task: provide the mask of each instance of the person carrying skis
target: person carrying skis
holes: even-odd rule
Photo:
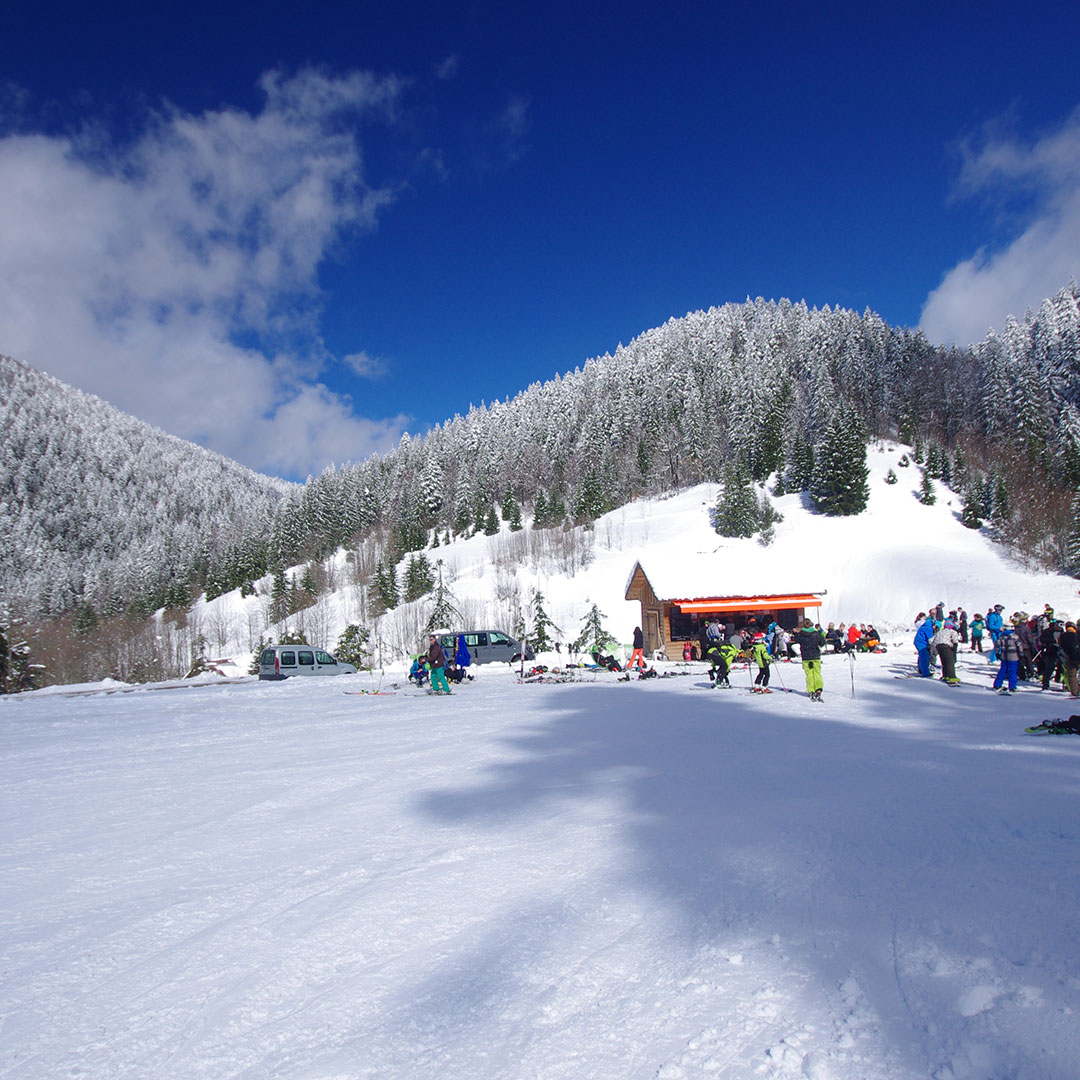
[[[914,638],[914,643],[918,656],[918,676],[923,677],[931,677],[931,649],[934,636],[936,632],[936,628],[933,616],[920,614],[921,621]]]
[[[957,685],[959,681],[956,676],[956,658],[959,641],[959,636],[952,619],[946,619],[941,628],[934,635],[932,639],[932,645],[940,659],[942,671],[941,680],[951,685]]]
[[[445,675],[446,658],[443,649],[436,636],[432,633],[429,637],[429,647],[427,657],[432,691],[436,694],[448,694],[452,693]]]
[[[764,634],[758,633],[753,637],[751,652],[753,658],[758,667],[758,673],[755,679],[753,690],[760,693],[769,693],[769,682],[771,658]]]
[[[802,626],[793,636],[794,642],[799,645],[808,696],[813,701],[822,701],[823,683],[821,668],[821,651],[825,638],[824,633],[820,628],[815,626],[810,618],[803,618]]]
[[[1017,692],[1018,671],[1020,655],[1020,646],[1011,624],[1003,624],[995,648],[995,653],[999,656],[1000,662],[999,670],[994,680],[993,689],[1000,694]],[[1007,680],[1008,684],[1007,689],[1002,684]]]

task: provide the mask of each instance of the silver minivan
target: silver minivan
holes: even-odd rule
[[[448,659],[456,655],[459,634],[463,634],[473,664],[496,662],[514,663],[522,659],[522,644],[502,631],[488,630],[470,630],[456,633],[445,631],[438,631],[438,638]],[[525,646],[524,659],[532,661],[535,657],[531,647]]]
[[[259,679],[273,681],[281,680],[293,676],[356,674],[355,665],[338,661],[331,655],[323,650],[310,646],[276,645],[264,648],[260,655],[259,666]]]

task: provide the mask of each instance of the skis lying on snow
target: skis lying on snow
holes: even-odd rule
[[[391,690],[359,690],[357,691],[344,691],[345,694],[352,695],[375,696],[392,696],[396,695],[397,691]]]
[[[1071,734],[1080,735],[1080,715],[1074,715],[1065,720],[1059,719],[1045,720],[1040,724],[1025,728],[1026,733],[1038,735],[1066,735]]]

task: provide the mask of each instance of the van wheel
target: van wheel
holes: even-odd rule
[[[519,663],[522,659],[521,653],[517,653],[511,657],[510,664]]]

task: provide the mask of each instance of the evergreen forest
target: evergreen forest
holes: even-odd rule
[[[891,327],[874,313],[759,299],[687,314],[550,381],[531,385],[512,399],[477,405],[416,437],[405,435],[393,452],[326,469],[300,486],[264,476],[161,432],[12,359],[0,358],[0,604],[12,618],[38,620],[61,616],[86,625],[121,613],[143,615],[162,608],[181,609],[197,595],[251,588],[262,575],[322,559],[340,546],[370,537],[380,554],[371,570],[373,588],[407,556],[466,534],[520,528],[524,517],[541,529],[588,522],[634,498],[708,481],[720,483],[732,502],[713,511],[717,529],[768,530],[769,508],[759,486],[769,479],[774,493],[802,491],[818,513],[853,514],[865,504],[865,446],[872,437],[894,437],[914,448],[913,464],[960,495],[964,524],[991,531],[1030,566],[1076,573],[1080,567],[1080,287],[1075,282],[971,348],[934,346],[919,331]]]

